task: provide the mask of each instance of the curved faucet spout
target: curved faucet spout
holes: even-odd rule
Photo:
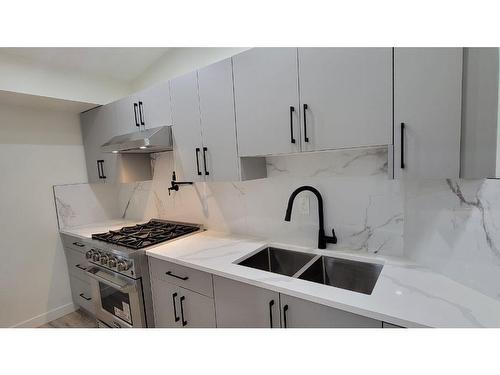
[[[334,231],[332,228],[332,237],[325,236],[324,227],[323,200],[321,195],[319,191],[315,188],[311,186],[301,186],[292,192],[289,199],[284,220],[287,221],[291,221],[291,215],[294,201],[296,197],[300,192],[305,191],[311,191],[317,197],[318,203],[319,230],[318,239],[318,248],[325,249],[327,243],[337,243],[337,239]]]

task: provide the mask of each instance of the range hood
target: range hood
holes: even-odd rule
[[[101,146],[101,151],[107,153],[152,153],[166,151],[172,151],[173,149],[172,133],[171,126],[163,126],[117,136],[112,138]]]

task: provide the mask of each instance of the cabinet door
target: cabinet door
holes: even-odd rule
[[[193,72],[176,78],[171,81],[171,96],[173,127],[174,149],[175,169],[179,179],[186,181],[204,181],[204,176],[202,173],[203,166],[202,155],[202,147],[199,104],[198,95],[197,72]]]
[[[179,291],[181,288],[154,278],[151,279],[151,284],[153,300],[153,306],[155,322],[155,326],[158,328],[175,328],[181,327],[180,313],[179,298],[180,298]]]
[[[206,328],[215,327],[215,309],[213,299],[166,282],[153,278],[151,280],[154,310],[155,322],[156,327],[161,328],[179,328],[183,327],[190,328]]]
[[[394,53],[394,176],[399,177],[403,175],[413,178],[459,178],[462,76],[462,48],[395,48]],[[402,129],[404,123],[403,137],[401,137]],[[403,153],[403,165],[401,158]]]
[[[301,113],[302,151],[311,151],[375,145],[386,145],[391,143],[392,105],[392,48],[298,48]]]
[[[287,153],[300,151],[298,82],[297,59],[297,48],[255,48],[232,57],[233,59],[235,107],[239,156],[254,156]]]
[[[238,282],[217,276],[213,276],[217,327],[236,328],[273,328],[280,327],[279,300],[279,293],[247,284]]]
[[[167,81],[142,91],[135,95],[139,108],[139,118],[143,129],[152,128],[162,126],[171,125],[172,121],[170,101],[170,91],[169,82]]]
[[[200,108],[203,143],[204,148],[203,153],[206,164],[203,169],[207,181],[235,181],[239,179],[238,163],[233,93],[232,68],[231,59],[227,59],[202,69],[198,71]]]
[[[285,328],[382,328],[382,322],[369,318],[326,306],[283,294],[280,294],[281,303],[282,325]]]
[[[140,122],[139,114],[138,99],[133,95],[119,100],[108,105],[114,113],[114,117],[112,121],[109,125],[111,128],[112,136],[121,135],[138,131],[142,129]],[[103,143],[108,140],[107,138]]]
[[[210,298],[195,292],[193,292],[183,288],[179,288],[179,305],[181,320],[181,326],[185,328],[215,328],[216,324],[214,300]]]
[[[111,125],[114,120],[114,115],[113,108],[109,106],[102,106],[81,114],[81,123],[82,137],[85,153],[88,177],[90,183],[103,182],[112,182],[116,179],[117,155],[101,153],[100,146],[111,138],[113,130]],[[105,178],[101,178],[102,174],[98,170],[98,160],[104,160],[103,165]]]

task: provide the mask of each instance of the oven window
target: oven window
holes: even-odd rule
[[[130,307],[130,299],[129,294],[120,291],[108,285],[99,282],[100,295],[101,303],[102,308],[117,317],[132,325],[132,317]]]

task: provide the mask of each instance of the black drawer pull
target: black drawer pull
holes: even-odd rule
[[[306,112],[308,108],[308,106],[309,105],[305,104],[303,106],[303,115],[304,133],[304,140],[305,142],[309,142],[309,138],[307,136],[307,125],[306,118],[307,120]]]
[[[84,247],[86,245],[79,242],[73,242],[73,245],[80,247]]]
[[[201,170],[200,172],[199,161],[199,156],[200,148],[196,148],[195,151],[196,157],[196,161],[197,173],[198,175],[202,175]]]
[[[85,271],[86,269],[86,267],[82,267],[80,264],[76,264],[75,267],[77,268]]]
[[[272,309],[274,304],[274,300],[271,300],[269,303],[269,310],[270,324],[270,328],[273,328],[273,318]]]
[[[285,305],[283,308],[284,328],[287,328],[287,317],[288,305]]]
[[[87,297],[85,297],[84,293],[80,293],[79,296],[84,299],[88,301],[89,301],[93,298]]]
[[[177,293],[173,293],[172,298],[173,305],[174,317],[175,322],[177,322],[181,319],[177,316],[176,304],[176,302],[175,300],[177,296]]]
[[[140,123],[141,125],[145,125],[144,117],[143,102],[141,101],[140,100],[138,104],[139,106],[139,113]]]
[[[296,143],[296,141],[294,137],[293,130],[293,114],[295,110],[296,109],[292,106],[290,106],[290,129],[291,143],[294,144]]]
[[[189,277],[187,276],[182,277],[174,274],[170,271],[165,272],[166,275],[179,279],[185,281],[189,279]]]
[[[405,123],[401,123],[401,154],[400,158],[401,162],[401,169],[404,169],[405,167],[404,154],[404,147]]]
[[[137,112],[138,108],[138,104],[136,103],[132,104],[134,105],[134,113],[135,123],[137,127],[141,127],[140,126],[138,119],[138,115]]]
[[[208,151],[207,147],[203,147],[203,159],[204,165],[205,175],[209,175],[209,173],[207,169],[206,155],[207,149]]]
[[[185,320],[184,316],[183,301],[185,300],[185,296],[181,296],[180,299],[181,315],[182,322],[182,326],[186,326],[188,322]]]

